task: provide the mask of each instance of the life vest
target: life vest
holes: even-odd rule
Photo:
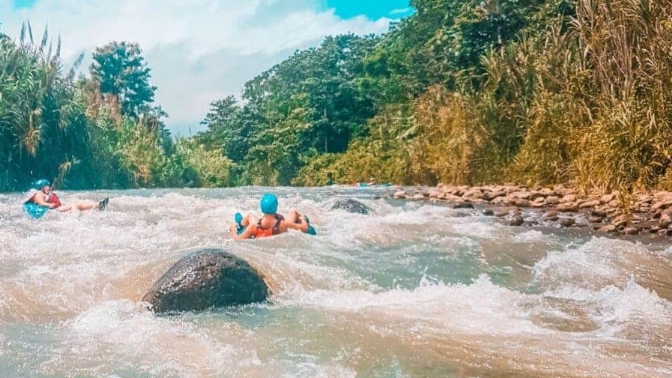
[[[48,195],[47,196],[47,202],[54,204],[56,209],[62,205],[60,201],[60,200],[56,194],[52,192]]]
[[[280,234],[280,227],[281,223],[284,219],[283,215],[276,214],[275,216],[276,222],[272,228],[262,228],[262,222],[263,218],[258,220],[256,229],[254,235],[254,239],[259,238],[268,237]]]
[[[57,208],[61,206],[62,206],[60,200],[56,194],[52,192],[46,195],[46,202],[54,204],[56,206],[53,208]],[[34,198],[37,193],[37,191],[32,194],[32,195],[26,203],[36,203],[34,199]]]

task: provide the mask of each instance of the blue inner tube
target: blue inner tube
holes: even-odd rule
[[[234,220],[236,224],[237,232],[238,236],[239,235],[244,232],[245,228],[242,224],[243,217],[241,213],[236,213],[234,216]]]
[[[29,203],[25,203],[23,206],[23,211],[31,217],[31,218],[38,219],[45,215],[49,209],[48,207],[41,206],[31,202]]]

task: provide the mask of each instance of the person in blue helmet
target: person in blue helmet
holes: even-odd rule
[[[244,217],[239,213],[236,213],[235,222],[230,228],[232,238],[237,241],[248,239],[255,239],[273,236],[285,233],[290,229],[297,230],[314,235],[316,230],[309,224],[309,219],[295,210],[290,210],[285,217],[277,212],[278,204],[277,196],[273,194],[264,194],[260,201],[260,208],[263,214],[262,218],[256,218],[252,213]]]
[[[109,201],[108,197],[99,202],[89,201],[79,201],[69,205],[63,205],[56,194],[52,190],[51,183],[45,179],[41,179],[34,183],[33,187],[23,205],[33,204],[41,207],[45,211],[48,209],[54,209],[60,212],[67,212],[73,210],[83,211],[95,209],[104,210]]]

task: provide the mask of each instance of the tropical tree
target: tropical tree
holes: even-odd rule
[[[154,94],[156,87],[150,85],[151,71],[144,60],[140,47],[137,43],[113,42],[95,49],[92,56],[93,61],[90,67],[91,77],[99,83],[101,94],[113,96],[120,103],[122,115],[138,118],[143,113],[152,110],[150,106],[154,100]]]

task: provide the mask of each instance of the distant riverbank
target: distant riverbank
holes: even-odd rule
[[[672,191],[652,191],[633,195],[628,199],[621,199],[618,192],[599,194],[581,195],[577,190],[561,186],[550,188],[532,188],[516,185],[464,186],[441,185],[434,187],[394,187],[393,199],[422,200],[451,203],[455,208],[469,208],[475,205],[485,205],[484,214],[501,218],[508,224],[513,226],[532,225],[557,225],[561,227],[589,227],[603,233],[635,235],[642,234],[672,235]]]

